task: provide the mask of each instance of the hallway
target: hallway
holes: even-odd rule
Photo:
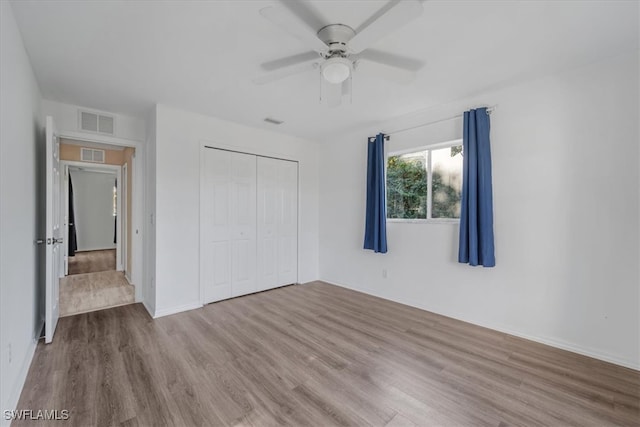
[[[71,275],[100,272],[110,270],[116,270],[116,249],[105,249],[107,250],[83,251],[79,251],[75,253],[75,256],[69,256],[68,270],[68,274]]]
[[[60,279],[60,316],[62,317],[134,303],[135,299],[134,287],[128,282],[123,271],[115,271],[116,255],[116,250],[103,250],[99,251],[77,252],[74,257],[69,257],[69,275]]]

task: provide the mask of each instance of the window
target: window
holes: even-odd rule
[[[113,188],[112,203],[112,214],[114,217],[117,216],[117,187],[115,184]]]
[[[386,182],[387,186],[387,219],[415,220],[435,220],[458,219],[460,215],[460,206],[462,186],[462,160],[463,156],[461,141],[455,141],[435,148],[426,148],[414,151],[401,153],[390,153],[387,158]]]

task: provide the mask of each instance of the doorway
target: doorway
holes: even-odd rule
[[[61,184],[63,225],[65,237],[63,264],[64,277],[60,279],[60,317],[66,316],[128,304],[135,303],[135,288],[126,275],[128,264],[126,248],[130,245],[130,212],[128,208],[132,190],[130,185],[131,159],[135,152],[134,148],[63,139],[59,142],[62,176]]]

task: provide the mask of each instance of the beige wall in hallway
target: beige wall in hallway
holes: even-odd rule
[[[60,149],[60,159],[70,161],[81,161],[81,146],[72,144],[66,143],[64,138],[61,138]],[[123,165],[123,160],[124,150],[117,150],[105,149],[105,160],[104,164],[115,165]]]

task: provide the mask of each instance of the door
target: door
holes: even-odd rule
[[[204,302],[207,303],[246,294],[256,291],[256,156],[215,149],[204,149],[203,154],[201,200],[201,231],[202,235],[201,256],[201,272]]]
[[[59,142],[52,117],[48,116],[46,120],[46,225],[45,288],[45,343],[52,342],[59,315],[59,285],[63,238],[62,239],[60,197]]]
[[[230,195],[232,183],[231,170],[231,152],[209,149],[205,149],[203,153],[201,201],[202,205],[201,231],[203,239],[201,253],[201,272],[204,302],[207,303],[232,297],[231,284],[231,240]]]
[[[245,295],[256,291],[256,167],[256,156],[242,153],[231,153],[231,169],[232,179],[230,204],[231,210],[231,238],[232,254],[231,258],[232,278],[232,296]]]
[[[297,283],[297,258],[298,250],[297,246],[298,220],[298,163],[290,161],[279,161],[278,176],[278,189],[279,193],[278,202],[280,208],[278,214],[278,286]]]
[[[257,290],[265,290],[297,282],[297,235],[298,163],[279,159],[258,157],[257,183],[258,187],[257,225],[258,245],[257,255],[258,281]]]
[[[258,157],[257,179],[258,191],[257,222],[257,267],[258,281],[257,290],[261,291],[279,286],[278,277],[278,224],[279,210],[278,196],[279,160],[270,158]]]

